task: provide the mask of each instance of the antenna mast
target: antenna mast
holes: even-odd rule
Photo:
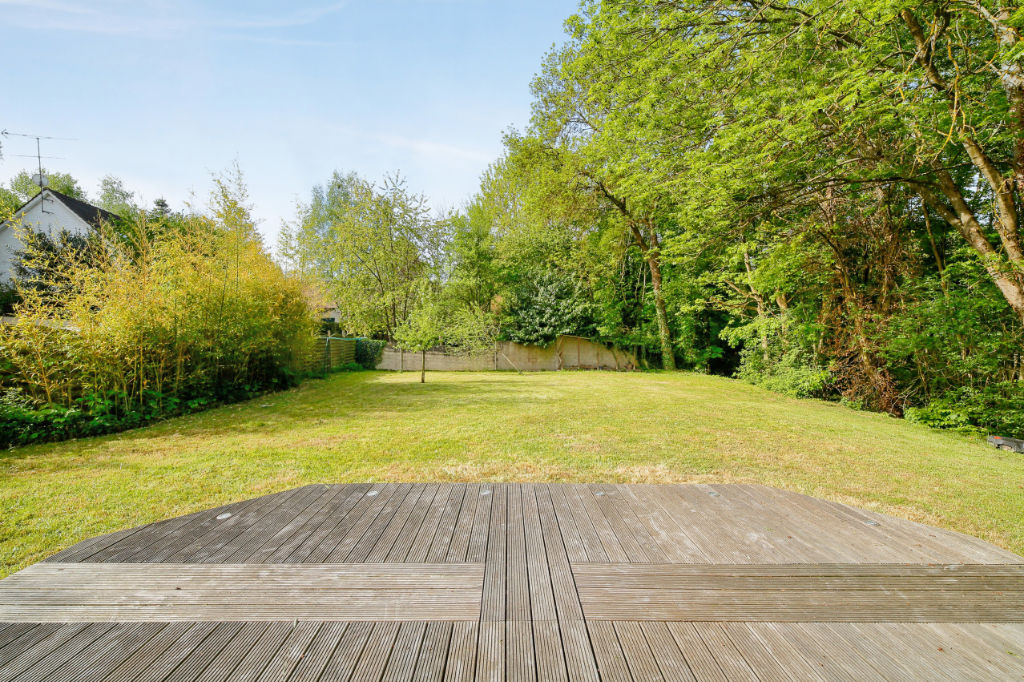
[[[42,170],[42,158],[59,159],[64,157],[54,157],[50,156],[44,157],[41,153],[41,139],[54,140],[73,141],[77,138],[70,138],[29,134],[9,132],[6,128],[0,131],[0,136],[6,138],[12,136],[35,139],[37,148],[35,156],[38,170],[37,183],[42,189],[46,184]],[[32,158],[32,155],[14,155],[25,158]]]

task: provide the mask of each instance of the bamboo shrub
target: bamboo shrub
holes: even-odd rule
[[[141,215],[114,229],[107,227],[94,239],[86,258],[62,258],[34,281],[18,283],[24,301],[15,309],[16,324],[0,328],[0,388],[15,388],[38,406],[54,405],[130,413],[164,413],[196,399],[230,399],[288,383],[313,342],[317,322],[303,292],[302,283],[282,272],[266,252],[235,186],[219,181],[210,216],[188,215],[168,229],[157,230]]]

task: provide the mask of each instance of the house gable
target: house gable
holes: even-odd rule
[[[87,235],[102,222],[117,217],[104,210],[45,187],[16,211],[12,219],[0,224],[0,283],[11,280],[14,253],[20,250],[22,246],[16,226],[20,225],[38,232],[44,232],[54,238],[63,230],[76,235]]]

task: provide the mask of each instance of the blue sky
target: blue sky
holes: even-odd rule
[[[527,123],[530,103],[529,84],[548,48],[564,39],[563,21],[577,9],[578,0],[356,0],[333,2],[175,2],[168,0],[0,0],[0,63],[7,65],[8,93],[0,107],[0,129],[76,139],[44,143],[43,154],[64,157],[43,164],[74,174],[93,195],[103,174],[118,175],[149,202],[163,195],[177,208],[192,195],[205,202],[211,173],[227,168],[237,159],[246,176],[261,229],[273,245],[281,220],[292,218],[296,200],[305,200],[312,185],[326,180],[333,169],[353,170],[373,180],[400,169],[413,189],[426,194],[435,208],[458,207],[476,190],[480,173],[500,154],[502,130]],[[34,162],[14,155],[34,153],[34,142],[14,137],[5,140],[0,183]]]

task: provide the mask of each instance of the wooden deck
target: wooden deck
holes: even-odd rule
[[[87,540],[0,582],[0,680],[585,680],[1024,679],[1024,559],[974,538],[795,494],[757,486],[715,486],[362,484],[306,487]]]

